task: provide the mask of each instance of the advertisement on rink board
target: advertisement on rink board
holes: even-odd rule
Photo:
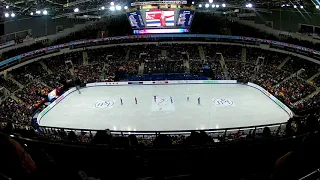
[[[260,90],[263,93],[271,99],[278,105],[288,113],[290,117],[293,117],[293,112],[284,104],[271,94],[267,91],[258,85],[254,84],[249,82],[248,85],[249,86],[253,87]]]
[[[206,80],[204,81],[203,82],[203,83],[210,84],[215,84],[220,82],[217,80]]]
[[[168,84],[168,81],[153,81],[152,84]]]
[[[41,111],[37,117],[38,124],[40,124],[40,121],[43,116],[52,108],[62,100],[63,100],[66,96],[76,90],[74,89],[76,88],[71,88],[54,101],[43,110]]]
[[[238,82],[235,80],[205,80],[203,81],[202,82],[202,83],[207,84],[234,84]]]
[[[86,87],[90,87],[101,86],[111,86],[122,85],[126,85],[129,83],[127,82],[98,82],[96,83],[90,83],[86,84]]]

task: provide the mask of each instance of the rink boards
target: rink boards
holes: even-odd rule
[[[237,84],[237,80],[178,80],[174,81],[140,81],[118,82],[104,82],[92,83],[86,84],[86,87],[109,86],[121,86],[142,85],[167,85],[188,84]],[[258,90],[268,97],[275,103],[280,107],[291,117],[293,117],[293,113],[290,109],[271,94],[267,91],[261,87],[255,84],[249,82],[248,84],[243,84],[252,87]],[[41,124],[41,120],[52,108],[63,100],[63,99],[76,90],[75,88],[72,88],[63,94],[48,106],[41,112],[39,114],[37,118],[38,125],[39,124]],[[170,109],[169,107],[169,110],[173,110],[172,108]],[[157,107],[152,107],[155,108]]]

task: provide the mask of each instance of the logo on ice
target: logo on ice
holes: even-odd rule
[[[219,107],[226,106],[232,106],[234,104],[231,100],[227,99],[223,99],[217,98],[219,99],[215,99],[213,100],[216,106],[221,106]]]
[[[95,106],[97,108],[110,108],[114,105],[114,101],[100,101],[96,103]]]

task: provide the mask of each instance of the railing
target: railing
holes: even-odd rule
[[[320,172],[320,168],[317,169],[305,176],[299,179],[300,180],[306,180],[310,179],[310,180],[314,179],[318,179],[319,177]]]
[[[215,39],[223,39],[238,40],[252,42],[259,44],[260,43],[276,45],[278,45],[291,48],[310,53],[317,55],[320,55],[320,51],[318,51],[308,48],[296,45],[286,43],[277,41],[275,41],[264,39],[248,37],[238,36],[215,35],[205,34],[153,34],[151,35],[141,35],[123,36],[106,38],[102,38],[86,40],[77,41],[58,45],[52,46],[45,48],[40,49],[19,55],[5,60],[1,62],[0,63],[0,67],[6,65],[10,63],[26,57],[29,56],[56,49],[67,48],[73,46],[91,43],[97,43],[107,41],[129,40],[136,39],[150,39],[159,38],[157,39],[166,38],[192,38]]]
[[[216,142],[222,142],[231,141],[240,138],[249,136],[252,138],[256,138],[262,136],[264,128],[268,127],[270,130],[272,136],[280,136],[285,135],[285,131],[286,123],[278,123],[262,125],[229,128],[217,129],[211,129],[189,130],[165,131],[126,131],[104,130],[80,129],[72,128],[50,127],[45,126],[25,125],[17,123],[12,123],[13,133],[17,132],[18,134],[22,130],[29,130],[33,129],[37,132],[39,136],[34,138],[42,137],[47,140],[52,141],[69,141],[67,134],[74,132],[78,138],[78,142],[83,143],[90,143],[98,131],[108,131],[114,137],[118,136],[122,136],[126,137],[132,134],[136,136],[138,140],[143,141],[147,141],[152,142],[155,138],[161,134],[163,135],[167,135],[173,138],[178,138],[183,139],[190,135],[194,131],[203,131]],[[0,122],[0,129],[3,129],[7,126],[8,122]]]

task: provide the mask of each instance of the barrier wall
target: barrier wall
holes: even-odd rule
[[[41,118],[49,111],[57,104],[67,96],[76,90],[76,88],[72,88],[70,89],[60,96],[54,101],[43,110],[38,114],[37,119],[37,123],[40,124]]]
[[[161,85],[188,84],[237,84],[237,80],[180,80],[168,81],[164,80],[166,81],[140,81],[118,82],[104,82],[90,83],[86,84],[86,87],[107,86],[114,86],[135,85]],[[247,85],[249,86],[257,89],[267,96],[278,105],[285,111],[287,112],[290,117],[293,117],[293,113],[290,109],[271,94],[267,91],[261,87],[255,84],[249,82]],[[37,121],[39,125],[42,117],[56,105],[60,102],[67,96],[73,92],[76,91],[76,88],[72,88],[63,94],[48,106],[42,111],[38,114]]]
[[[283,109],[285,111],[286,111],[291,118],[293,117],[293,112],[284,104],[276,98],[270,93],[261,87],[255,84],[249,82],[247,85],[251,87],[255,88],[259,90],[267,96]]]

